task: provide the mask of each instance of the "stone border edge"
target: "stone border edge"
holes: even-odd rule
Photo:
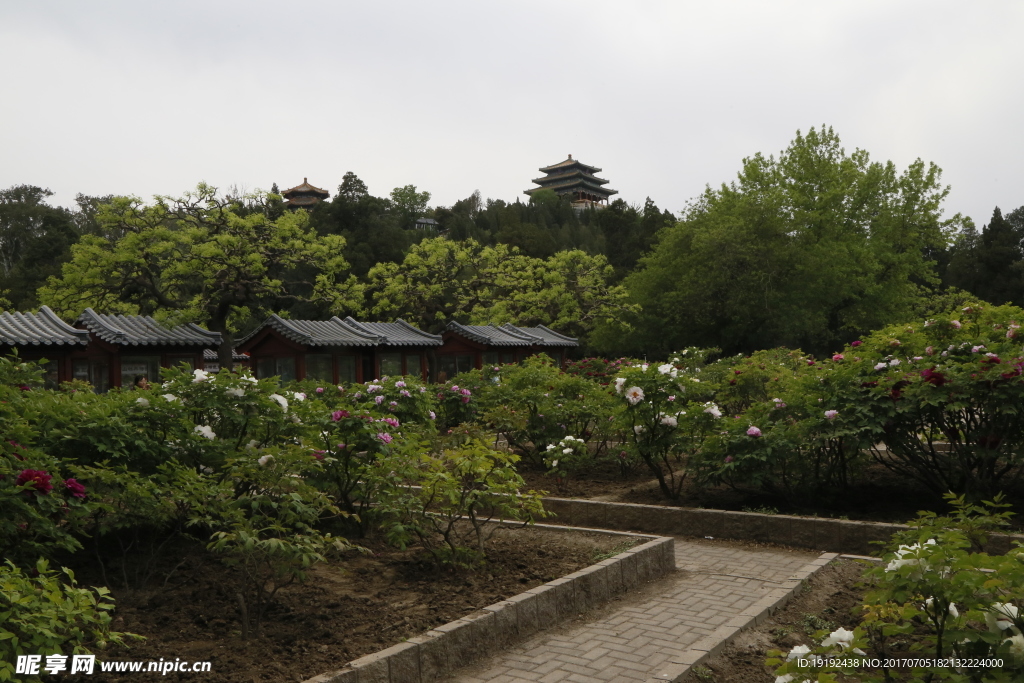
[[[302,683],[431,683],[460,667],[506,649],[510,645],[574,616],[604,604],[615,597],[675,570],[674,538],[649,534],[573,526],[538,524],[534,527],[562,531],[579,531],[651,539],[610,558],[487,607],[399,644],[349,662],[342,669],[317,675]]]
[[[678,507],[551,497],[543,497],[542,501],[546,510],[553,513],[559,521],[571,525],[675,536],[754,541],[814,550],[871,556],[881,553],[879,542],[887,543],[896,532],[908,530],[909,526],[902,524],[768,514],[711,509]],[[1011,549],[1014,541],[1024,541],[1024,535],[992,534],[985,551],[991,554],[1003,555]]]
[[[719,653],[743,631],[761,624],[769,617],[784,607],[797,593],[801,586],[815,574],[841,555],[835,553],[823,553],[815,560],[805,565],[784,581],[782,586],[769,592],[765,597],[744,610],[711,633],[692,645],[683,656],[670,659],[651,679],[658,681],[669,681],[677,683],[695,668]]]

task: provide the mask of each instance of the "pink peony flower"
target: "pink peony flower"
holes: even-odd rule
[[[956,329],[960,329],[962,328],[962,324],[957,320],[952,320],[950,323],[953,328]]]
[[[384,396],[382,395],[377,395],[374,400],[377,405],[380,405],[384,400]]]
[[[346,418],[350,416],[349,412],[345,410],[338,410],[333,412],[331,416],[333,421],[337,422],[344,418]]]
[[[838,415],[838,410],[829,410],[824,413],[825,418],[829,420],[834,420]]]
[[[857,347],[861,346],[863,342],[859,340],[856,340],[851,343],[851,347]]]
[[[747,435],[756,438],[762,436],[762,432],[759,428],[755,426],[750,426],[746,432]]]
[[[324,388],[322,387],[317,387],[315,391],[318,394],[323,394],[324,392]]]
[[[318,460],[323,460],[325,455],[325,451],[319,450],[314,450],[313,452],[313,456]]]
[[[726,456],[724,460],[724,462],[729,463],[734,461],[734,458],[731,456]]]
[[[392,442],[393,438],[390,434],[383,432],[376,434],[376,437],[384,443],[388,444]]]
[[[844,355],[840,353],[838,353],[833,355],[832,360],[835,361],[839,361],[844,360]]]

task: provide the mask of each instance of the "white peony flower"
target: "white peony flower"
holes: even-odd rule
[[[660,416],[660,423],[667,426],[673,427],[677,427],[678,422],[676,417],[667,415]]]
[[[1018,618],[1018,610],[1015,605],[1007,603],[994,603],[986,613],[985,617],[987,625],[992,632],[997,633],[1012,628],[1016,619]]]
[[[260,443],[256,440],[254,439],[249,441],[246,445],[247,450],[248,449],[253,449],[258,448],[259,444]]]
[[[669,374],[674,368],[674,366],[670,364],[664,364],[657,367],[659,374]]]
[[[644,433],[645,429],[645,427],[640,425],[636,425],[633,429],[636,435],[637,434],[638,435]]]
[[[631,405],[635,405],[644,399],[644,393],[642,389],[636,385],[626,390],[625,395],[628,401]]]
[[[711,403],[706,405],[703,412],[707,413],[711,415],[715,418],[721,418],[722,414],[719,408],[715,404]]]
[[[265,467],[273,464],[275,459],[273,455],[268,454],[260,457],[257,461],[259,465]]]
[[[280,395],[275,393],[270,395],[269,398],[273,400],[279,404],[284,412],[288,412],[288,402],[286,398]]]
[[[620,394],[622,393],[622,389],[627,379],[619,377],[621,378],[616,378],[615,383],[616,393]]]
[[[193,371],[194,377],[193,383],[208,381],[207,380],[210,374],[203,370],[197,369]]]
[[[558,461],[557,459],[552,461],[551,466],[553,468],[558,466],[559,460]]]
[[[854,638],[853,632],[840,627],[833,632],[821,642],[821,646],[831,646],[836,645],[845,650],[851,646]]]
[[[572,448],[564,448],[562,451],[562,453],[567,455],[572,454],[573,451]]]
[[[162,397],[163,398],[169,402],[177,401],[181,401],[180,400],[177,396],[167,393],[169,394],[163,394]]]
[[[229,388],[225,390],[225,394],[229,396],[240,397],[244,396],[245,392],[243,388]]]
[[[254,377],[250,375],[243,375],[239,378],[243,381],[249,382],[250,383],[257,384],[258,380]]]
[[[143,407],[149,407],[150,403],[148,399],[141,397],[140,397],[136,399],[135,403]]]
[[[787,654],[786,661],[791,661],[794,659],[805,656],[811,652],[811,647],[804,645],[799,645],[792,648],[791,651]]]
[[[194,429],[195,432],[208,439],[215,439],[216,435],[211,428],[207,425],[197,425]]]
[[[1021,634],[1017,634],[1003,641],[1005,643],[1009,643],[1009,648],[1010,654],[1014,656],[1014,658],[1019,660],[1020,658],[1024,657],[1024,635]]]
[[[304,393],[300,392],[293,392],[292,395],[296,401],[304,401],[307,397],[308,396]]]
[[[555,444],[549,444],[546,449],[548,451],[554,450],[556,448]]]

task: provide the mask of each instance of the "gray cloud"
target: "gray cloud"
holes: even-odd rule
[[[542,2],[310,2],[294,5],[265,2],[34,2],[0,7],[0,63],[4,64],[4,105],[0,111],[0,187],[26,182],[53,188],[58,203],[71,204],[75,193],[178,194],[199,182],[260,188],[309,181],[333,191],[349,169],[360,175],[377,195],[409,182],[432,193],[437,204],[449,204],[478,188],[484,196],[513,201],[528,187],[538,168],[572,155],[604,168],[604,175],[628,202],[641,203],[648,194],[662,207],[678,210],[704,187],[733,179],[745,155],[778,153],[797,131],[824,124],[833,126],[846,144],[903,167],[918,157],[939,163],[953,189],[946,206],[984,223],[997,203],[1007,210],[1024,204],[1020,72],[1024,59],[1024,4],[1008,1],[972,5],[950,2]]]

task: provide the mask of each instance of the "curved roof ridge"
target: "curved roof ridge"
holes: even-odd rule
[[[98,313],[90,307],[87,307],[79,317],[85,326],[102,340],[114,343],[122,343],[128,341],[126,333],[122,330],[112,325],[106,320],[107,316]]]
[[[15,345],[55,345],[59,346],[80,344],[85,345],[90,342],[89,331],[75,328],[69,325],[61,319],[46,306],[42,306],[38,313],[0,311],[0,344]]]

